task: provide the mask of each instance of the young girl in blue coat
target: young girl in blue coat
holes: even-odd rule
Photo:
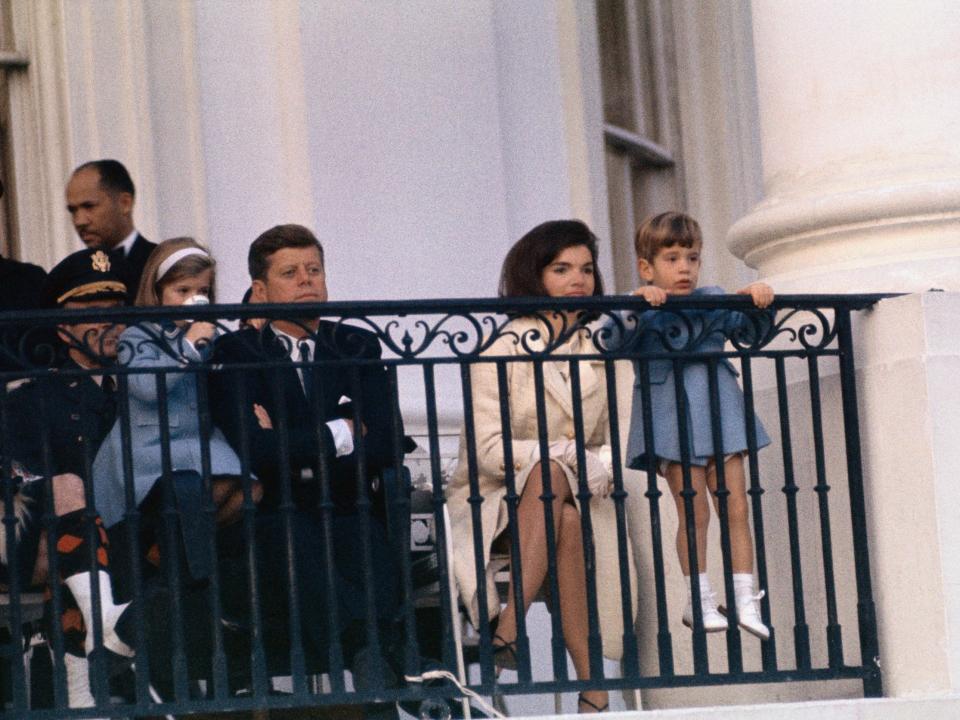
[[[164,462],[157,380],[159,371],[165,371],[169,466],[172,471],[196,473],[198,486],[202,467],[201,434],[196,373],[181,371],[186,365],[203,363],[210,355],[216,328],[210,322],[180,320],[143,323],[127,328],[120,337],[118,355],[119,365],[149,371],[128,374],[127,408],[130,424],[134,498],[148,525],[159,514]],[[191,238],[177,238],[162,242],[149,256],[135,302],[137,306],[204,304],[214,300],[215,262],[210,253]],[[108,529],[123,519],[126,509],[121,420],[117,421],[98,452],[94,465],[96,507]],[[238,518],[243,500],[240,461],[220,430],[211,426],[207,435],[212,496],[217,508],[217,521],[221,524]],[[254,486],[254,499],[258,498],[259,486]]]
[[[725,486],[729,492],[726,503],[737,614],[741,628],[764,640],[771,634],[758,613],[757,601],[763,596],[755,592],[753,581],[753,549],[750,531],[743,457],[748,449],[743,397],[731,362],[721,358],[716,371],[723,449]],[[685,397],[686,441],[695,516],[696,546],[703,627],[708,633],[727,630],[727,619],[720,613],[706,571],[709,513],[708,488],[719,513],[710,394],[707,362],[685,361],[682,382]],[[633,469],[646,469],[652,454],[660,474],[666,477],[675,501],[679,519],[676,543],[680,564],[690,590],[682,457],[673,360],[663,359],[648,361],[654,448],[645,447],[639,361],[635,386],[626,462]],[[635,243],[640,278],[647,283],[633,292],[657,307],[670,297],[724,294],[719,287],[697,288],[701,259],[702,235],[697,221],[686,215],[669,211],[646,220],[636,232]],[[762,324],[740,312],[727,310],[661,310],[624,318],[629,346],[640,353],[661,353],[670,348],[694,352],[721,352],[729,337],[756,338]],[[737,291],[751,296],[757,308],[767,308],[775,297],[769,285],[758,282]],[[771,442],[758,419],[755,428],[757,449]],[[692,597],[683,612],[683,624],[693,628]]]

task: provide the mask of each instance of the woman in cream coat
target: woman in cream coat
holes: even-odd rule
[[[556,555],[557,579],[563,636],[579,679],[589,679],[587,588],[581,525],[572,392],[568,359],[543,362],[543,380]],[[609,461],[606,385],[603,360],[584,360],[578,364],[585,445],[585,473],[592,496],[590,507],[596,563],[597,600],[603,651],[608,658],[619,659],[622,654],[623,620],[615,506],[608,494],[612,488]],[[523,614],[542,587],[549,587],[546,526],[542,499],[543,487],[533,362],[505,362],[509,399],[511,443],[515,488],[518,495],[517,524],[522,572]],[[576,297],[602,294],[602,281],[596,269],[596,237],[579,221],[552,221],[534,228],[513,246],[503,265],[500,296]],[[478,487],[483,499],[480,509],[488,613],[493,619],[500,611],[490,560],[491,550],[509,552],[512,529],[508,528],[507,485],[496,363],[479,362],[470,366]],[[460,593],[475,626],[480,622],[466,431],[461,436],[458,466],[447,490],[455,551],[455,571]],[[484,355],[492,357],[516,356],[543,350],[546,342],[577,321],[577,312],[568,317],[547,318],[554,327],[535,317],[521,317],[510,322]],[[504,610],[492,623],[494,655],[497,668],[516,668],[517,625],[512,586]],[[550,357],[597,352],[583,328],[552,352]],[[581,712],[601,711],[607,708],[607,692],[594,690],[580,693],[578,705]],[[632,559],[626,569],[634,586]]]

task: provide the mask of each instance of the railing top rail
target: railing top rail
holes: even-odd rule
[[[201,306],[171,307],[167,306],[82,309],[49,309],[0,312],[0,326],[73,321],[122,322],[167,319],[212,319],[221,318],[240,319],[265,317],[278,318],[296,316],[329,318],[333,317],[483,313],[509,314],[546,310],[564,311],[587,310],[643,310],[651,308],[643,298],[627,295],[612,295],[582,298],[476,298],[338,301],[303,304],[220,304]],[[822,309],[839,308],[863,310],[884,299],[896,297],[899,293],[875,293],[871,294],[793,294],[777,296],[772,308]],[[732,294],[680,297],[670,298],[662,308],[677,309],[718,307],[747,309],[753,307],[749,296]]]

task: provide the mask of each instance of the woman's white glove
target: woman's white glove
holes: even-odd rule
[[[609,446],[602,446],[599,454],[591,450],[584,450],[585,472],[588,488],[593,495],[603,498],[607,497],[611,491],[612,469],[612,463],[603,461],[602,457],[603,449],[609,450]],[[549,448],[549,456],[553,459],[560,461],[575,471],[578,470],[576,441],[566,439],[552,443]]]

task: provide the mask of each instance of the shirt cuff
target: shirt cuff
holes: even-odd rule
[[[343,419],[336,419],[326,423],[332,434],[335,448],[336,457],[339,457],[351,454],[354,450],[353,434],[347,422]]]

